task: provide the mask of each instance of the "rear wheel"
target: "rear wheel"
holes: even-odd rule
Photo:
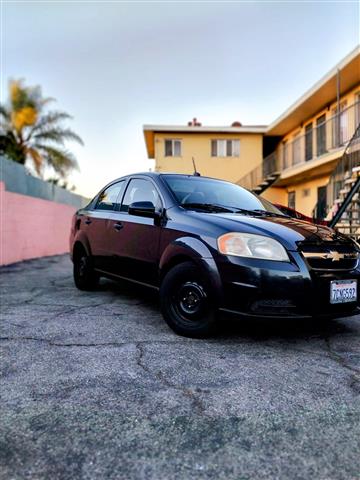
[[[210,336],[216,332],[216,309],[211,299],[210,291],[206,277],[199,272],[199,268],[191,262],[185,262],[172,268],[166,275],[162,283],[160,291],[161,310],[165,320],[170,327],[177,333],[184,336],[196,338],[202,338]]]
[[[74,281],[77,288],[81,290],[93,290],[98,285],[99,281],[99,276],[94,270],[92,264],[92,259],[87,255],[85,251],[81,247],[74,256],[73,273]]]

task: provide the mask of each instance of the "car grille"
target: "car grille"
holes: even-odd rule
[[[311,268],[317,270],[351,270],[356,268],[359,258],[359,254],[353,246],[348,244],[341,244],[331,243],[326,245],[308,244],[304,244],[299,247],[302,254]]]

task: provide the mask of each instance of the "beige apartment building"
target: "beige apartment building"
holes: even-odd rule
[[[245,126],[236,121],[229,127],[202,126],[196,119],[183,126],[159,125],[144,125],[144,134],[148,157],[155,160],[155,171],[164,172],[193,173],[192,157],[196,162],[197,169],[204,175],[232,181],[262,195],[275,203],[287,205],[298,210],[307,215],[320,215],[326,206],[326,189],[329,179],[351,138],[360,122],[360,45],[331,70],[269,126],[257,125]]]

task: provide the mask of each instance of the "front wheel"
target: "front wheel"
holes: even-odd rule
[[[92,262],[90,257],[86,255],[85,251],[82,250],[74,256],[74,260],[73,271],[74,282],[77,288],[81,290],[92,290],[98,285],[99,281],[99,276],[94,270],[92,266]]]
[[[177,333],[183,336],[195,338],[203,338],[214,334],[217,328],[216,317],[216,309],[211,299],[210,290],[205,276],[200,273],[198,267],[191,262],[185,262],[174,267],[168,272],[163,280],[160,290],[161,311],[165,320],[171,329]]]

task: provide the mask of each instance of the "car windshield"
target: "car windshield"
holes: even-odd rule
[[[212,209],[219,212],[224,211],[238,211],[241,213],[248,211],[261,213],[264,212],[283,216],[282,212],[272,204],[266,200],[237,185],[225,181],[195,176],[184,176],[173,174],[162,175],[162,176],[181,206],[186,208],[205,209]]]

